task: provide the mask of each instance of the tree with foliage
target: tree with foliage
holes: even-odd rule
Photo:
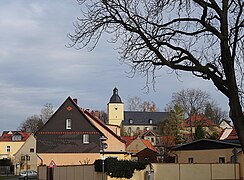
[[[178,74],[182,71],[190,72],[195,76],[206,80],[210,80],[216,88],[228,98],[231,118],[237,131],[243,149],[244,151],[244,117],[242,111],[241,101],[243,92],[242,88],[244,49],[244,8],[244,4],[243,0],[188,0],[184,1],[180,0],[164,1],[153,0],[149,1],[139,0],[122,0],[97,1],[77,0],[82,6],[82,15],[75,24],[75,33],[68,35],[72,42],[71,46],[75,46],[79,48],[87,47],[94,48],[103,34],[106,33],[113,34],[112,42],[116,42],[120,43],[119,52],[121,55],[121,60],[130,65],[132,69],[152,76],[152,80],[155,80],[155,72],[163,67],[167,67],[173,70]]]
[[[219,116],[224,114],[222,110],[214,103],[210,95],[206,92],[199,89],[184,89],[180,91],[173,93],[171,102],[170,102],[168,106],[172,106],[176,105],[181,106],[186,116],[187,115],[190,119],[195,115],[200,114],[204,114],[208,115],[205,117],[213,118],[212,121],[220,121],[218,120],[225,117],[223,116]],[[193,127],[192,120],[189,121],[191,139],[193,140],[194,139],[192,129],[193,131]]]
[[[194,140],[205,139],[206,137],[206,133],[203,128],[203,123],[200,123],[197,125],[196,126],[194,137]]]
[[[171,113],[170,114],[169,119],[168,119],[164,121],[160,124],[159,125],[159,130],[161,131],[160,133],[167,136],[173,136],[175,139],[175,143],[177,144],[181,144],[185,142],[186,140],[184,137],[183,133],[182,135],[182,125],[184,118],[184,112],[181,106],[177,105],[172,106],[174,107],[168,107],[167,111]]]
[[[143,101],[140,97],[136,96],[132,97],[131,97],[127,99],[127,109],[130,111],[137,111],[152,112],[156,112],[157,110],[157,108],[155,102],[151,101]]]

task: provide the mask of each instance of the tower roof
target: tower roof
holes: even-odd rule
[[[111,98],[110,99],[109,103],[122,103],[120,96],[118,94],[118,89],[115,87],[113,90],[113,94]]]

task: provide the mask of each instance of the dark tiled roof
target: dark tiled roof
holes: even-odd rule
[[[122,121],[123,125],[156,125],[161,122],[165,120],[169,117],[169,112],[150,112],[132,111],[124,111],[124,121]],[[134,123],[130,124],[129,120],[130,122],[131,119],[133,122]],[[150,124],[149,120],[152,120],[152,124]]]
[[[239,144],[232,143],[219,140],[201,139],[203,140],[198,140],[193,142],[178,146],[174,148],[171,149],[176,151],[181,150],[201,150],[218,149],[227,149],[237,147],[237,148],[241,148],[241,145]]]

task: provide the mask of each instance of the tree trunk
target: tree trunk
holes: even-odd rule
[[[240,105],[239,98],[237,93],[232,93],[230,92],[229,104],[230,108],[230,117],[232,120],[238,136],[242,147],[243,152],[244,150],[244,118],[241,106]]]

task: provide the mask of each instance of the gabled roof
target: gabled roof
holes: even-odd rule
[[[219,126],[221,123],[225,123],[231,127],[232,127],[231,122],[230,120],[223,119],[219,122]]]
[[[203,123],[203,126],[211,126],[215,125],[212,121],[205,116],[201,114],[197,115],[194,115],[189,117],[183,121],[183,127],[190,127],[190,126],[194,127],[199,124]]]
[[[26,141],[30,135],[31,133],[19,131],[3,131],[2,136],[0,136],[0,141],[12,141],[14,142],[17,140],[13,141],[12,138],[12,137],[16,135],[20,135],[21,136],[21,140],[18,141]]]
[[[156,136],[156,135],[152,130],[148,130],[143,132],[139,135],[142,137],[149,136]]]
[[[149,140],[142,139],[139,137],[138,137],[132,141],[127,147],[127,151],[130,152],[136,153],[141,151],[142,150],[147,148],[153,151],[157,152],[157,149],[153,146]]]
[[[173,148],[171,149],[175,151],[184,150],[201,150],[218,149],[227,149],[231,148],[231,149],[235,147],[240,148],[241,148],[241,145],[239,144],[231,143],[223,141],[215,140],[206,139],[203,139],[182,145]]]
[[[121,137],[117,135],[109,128],[108,128],[104,122],[96,117],[97,116],[92,115],[89,111],[84,111],[85,115],[91,118],[95,121],[105,129],[116,138],[120,141],[124,143],[126,143],[126,141],[124,141]],[[87,119],[89,119],[88,117]]]
[[[141,139],[141,140],[146,147],[147,148],[153,151],[158,152],[156,148],[153,146],[149,140]]]
[[[124,136],[120,137],[126,142],[126,147],[128,147],[131,143],[132,142],[138,137],[136,136]]]
[[[157,125],[157,124],[166,120],[169,116],[169,112],[150,112],[132,111],[124,111],[124,120],[122,122],[123,125]],[[130,124],[130,119],[134,123]],[[153,124],[150,124],[150,119],[152,123]]]
[[[74,107],[78,110],[88,123],[100,133],[103,134],[92,122],[93,121],[90,121],[89,117],[88,119],[84,111],[77,105],[76,100],[74,101],[69,95],[67,98],[58,109],[59,110],[55,111],[51,118],[34,134],[37,134],[41,132],[49,123],[52,118],[53,117],[54,117],[57,112],[60,111],[62,106],[68,101],[70,101]]]

